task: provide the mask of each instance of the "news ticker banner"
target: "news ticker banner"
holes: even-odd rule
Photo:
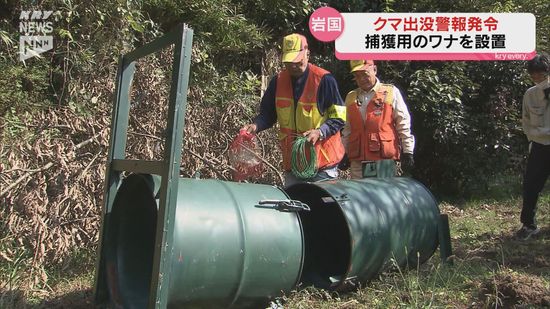
[[[341,13],[331,7],[324,7],[316,10],[311,16],[309,22],[310,31],[315,38],[324,42],[335,41],[335,49],[336,57],[341,60],[367,59],[378,60],[531,60],[536,54],[536,19],[532,13]]]

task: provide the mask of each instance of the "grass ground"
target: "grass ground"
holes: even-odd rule
[[[440,263],[438,252],[426,263],[408,271],[395,269],[382,273],[379,277],[353,292],[343,293],[330,292],[309,288],[293,292],[277,300],[286,308],[341,308],[541,308],[550,307],[550,191],[548,185],[539,202],[538,220],[541,231],[537,238],[525,242],[514,239],[514,233],[519,227],[520,198],[506,193],[497,199],[473,199],[457,203],[443,202],[440,211],[449,215],[453,248],[453,267]],[[0,308],[93,308],[92,288],[93,284],[94,253],[83,251],[61,269],[49,270],[49,285],[37,290],[27,290],[15,288],[17,275],[6,274],[6,267],[2,271],[2,278],[12,278],[12,282],[1,282]]]

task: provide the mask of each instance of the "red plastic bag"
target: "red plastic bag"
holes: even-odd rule
[[[233,181],[239,181],[246,180],[252,178],[259,178],[263,171],[263,165],[259,155],[260,151],[254,135],[244,130],[240,130],[239,134],[235,137],[230,146],[228,152],[230,165],[235,169],[233,172]]]

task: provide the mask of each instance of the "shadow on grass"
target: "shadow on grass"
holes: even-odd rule
[[[2,292],[0,303],[0,308],[27,309],[74,309],[95,308],[92,288],[84,290],[77,290],[45,300],[39,300],[30,303],[25,300],[23,291],[17,290],[5,292]]]
[[[35,306],[32,308],[56,308],[60,309],[68,308],[66,309],[72,308],[76,309],[95,308],[92,289],[75,291],[56,297],[52,299],[46,300]]]
[[[516,238],[513,231],[505,232],[499,235],[488,233],[481,234],[476,237],[465,237],[461,239],[461,242],[470,244],[473,243],[479,244],[472,249],[472,245],[456,246],[454,249],[455,256],[460,259],[467,261],[479,261],[486,262],[526,273],[538,276],[542,274],[550,274],[550,227],[543,227],[537,236],[528,240],[520,240]],[[545,279],[550,279],[550,276]]]
[[[550,281],[550,227],[541,227],[541,232],[532,239],[526,240],[520,240],[515,237],[515,230],[504,231],[500,234],[490,233],[484,233],[476,236],[460,238],[460,242],[455,243],[454,254],[456,258],[480,271],[480,275],[475,275],[478,291],[470,294],[469,308],[548,308],[550,304],[550,291],[545,282]]]

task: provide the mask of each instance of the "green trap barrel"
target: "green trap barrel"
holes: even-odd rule
[[[211,180],[180,178],[179,182],[176,214],[174,220],[174,242],[169,248],[170,279],[167,306],[174,308],[235,308],[239,307],[258,308],[265,304],[266,299],[280,295],[281,291],[290,291],[298,282],[302,268],[303,248],[302,230],[300,220],[296,213],[277,202],[288,201],[288,196],[280,189],[273,186]],[[157,213],[159,178],[148,175],[131,175],[122,182],[115,199],[105,244],[106,264],[109,290],[111,301],[116,306],[127,308],[147,308],[153,260]]]
[[[303,275],[301,281],[306,285],[314,285],[321,288],[336,289],[346,288],[349,283],[365,283],[389,265],[404,267],[408,265],[416,266],[431,257],[438,245],[439,210],[435,198],[421,183],[409,178],[397,177],[395,178],[373,178],[347,181],[343,180],[295,184],[285,190],[290,197],[309,205],[312,211],[299,213],[303,226],[305,250]]]

